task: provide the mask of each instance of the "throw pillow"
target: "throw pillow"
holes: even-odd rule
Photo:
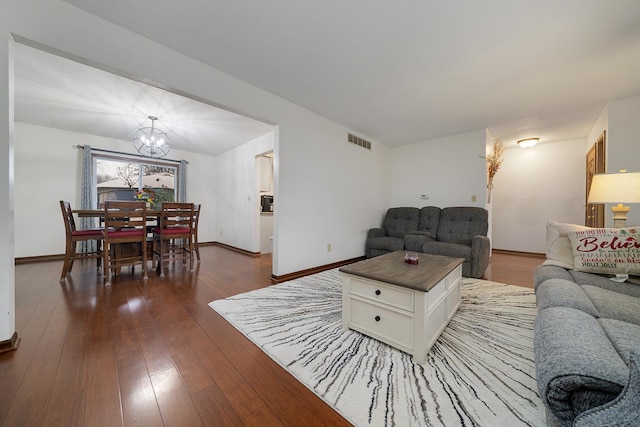
[[[590,229],[571,232],[567,233],[571,243],[571,247],[574,257],[574,270],[602,274],[640,274],[640,235],[638,229],[632,228],[618,228]]]
[[[589,227],[575,224],[563,223],[552,221],[547,221],[546,228],[547,232],[546,237],[546,259],[543,265],[554,265],[569,269],[574,269],[574,257],[570,241],[567,233],[583,230],[588,230]]]

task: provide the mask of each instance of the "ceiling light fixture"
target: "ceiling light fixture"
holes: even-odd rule
[[[167,134],[161,130],[155,128],[155,121],[158,120],[156,116],[147,116],[151,121],[151,127],[140,128],[134,135],[133,142],[136,149],[141,155],[152,157],[165,157],[171,148]]]
[[[540,138],[525,138],[527,139],[518,140],[517,143],[520,147],[525,148],[530,148],[534,146],[538,143],[539,139]]]

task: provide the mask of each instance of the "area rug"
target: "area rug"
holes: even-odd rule
[[[537,394],[533,349],[533,324],[536,313],[534,293],[531,289],[474,279],[463,279],[461,306],[429,353],[426,364],[415,365],[410,355],[354,331],[343,331],[341,323],[341,278],[339,270],[335,269],[213,302],[209,305],[266,353],[353,424],[359,426],[545,426],[543,405]]]

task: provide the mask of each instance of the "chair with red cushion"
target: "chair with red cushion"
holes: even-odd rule
[[[159,260],[160,277],[164,277],[164,272],[167,267],[167,263],[172,257],[175,259],[180,251],[183,260],[183,264],[186,264],[186,259],[189,259],[190,271],[193,271],[193,254],[194,250],[193,243],[193,231],[195,216],[193,203],[163,202],[161,209],[158,226],[152,229],[153,237],[153,258]]]
[[[73,266],[74,260],[88,258],[96,258],[98,269],[100,266],[102,255],[102,228],[82,229],[77,229],[71,207],[69,201],[60,201],[60,205],[65,226],[66,240],[65,258],[60,279],[60,281],[64,281],[66,277],[70,274]],[[83,252],[77,252],[77,243],[83,241],[96,241],[96,249],[91,251]]]
[[[104,264],[103,269],[105,280],[105,286],[109,286],[111,282],[111,276],[114,270],[120,270],[121,267],[142,264],[144,281],[148,279],[147,268],[146,231],[146,201],[105,201],[104,214],[104,221],[105,227],[103,231],[104,245]]]

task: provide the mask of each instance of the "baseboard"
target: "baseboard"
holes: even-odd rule
[[[18,347],[20,342],[20,338],[18,336],[17,332],[14,332],[14,333],[10,339],[2,341],[0,341],[0,354],[11,351],[15,351]]]
[[[272,274],[271,279],[272,284],[275,284],[295,279],[309,275],[318,273],[323,271],[328,270],[357,262],[365,259],[365,255],[360,257],[354,258],[325,265],[303,270],[300,271],[277,276]]]
[[[546,258],[546,255],[542,253],[529,252],[519,251],[508,250],[496,249],[492,249],[492,253],[497,253],[509,255],[523,256],[541,258],[543,259]]]
[[[237,252],[250,256],[255,258],[260,257],[261,253],[259,252],[253,252],[242,249],[232,246],[228,245],[218,242],[215,242],[206,244],[207,245],[214,245],[218,246]],[[199,243],[199,246],[204,246],[206,245],[202,243]]]
[[[15,265],[33,263],[43,262],[60,261],[64,261],[64,254],[55,254],[51,255],[35,256],[15,258]]]

